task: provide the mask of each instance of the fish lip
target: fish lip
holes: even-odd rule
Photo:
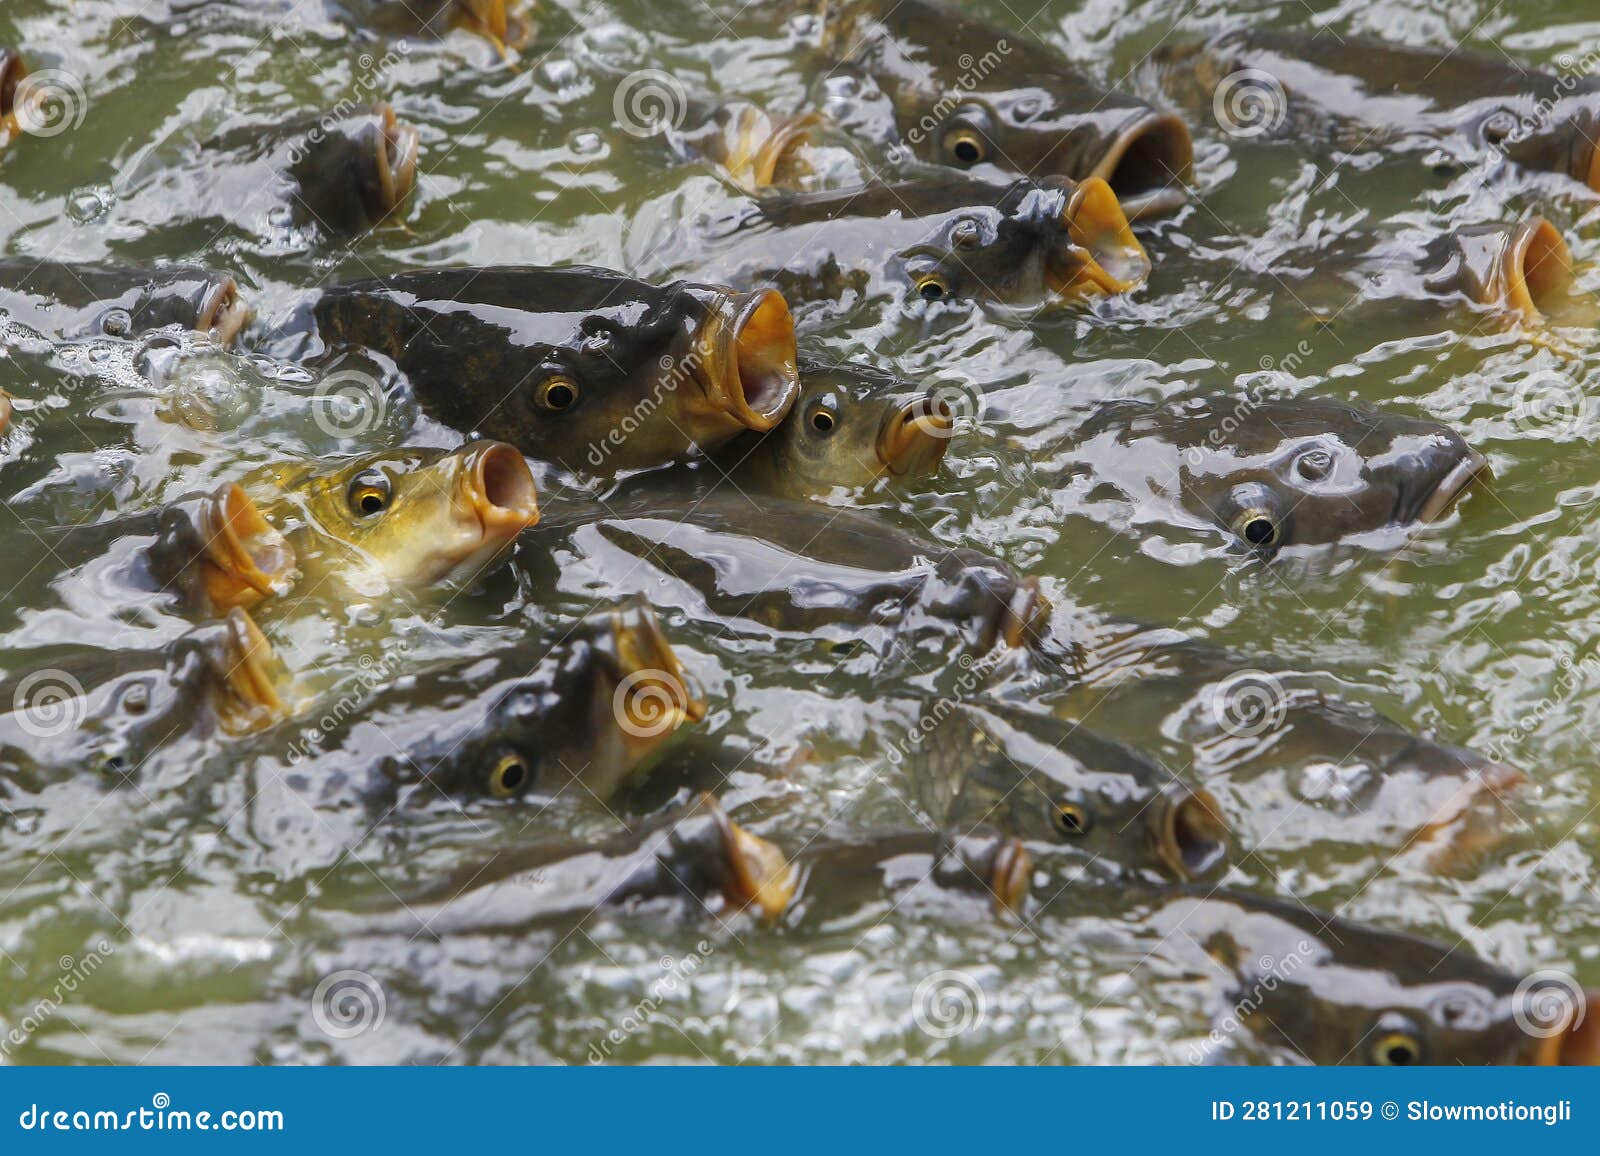
[[[1580,166],[1579,179],[1593,191],[1600,193],[1600,141],[1589,141],[1588,150],[1589,154],[1586,171]]]
[[[1572,1008],[1567,1024],[1548,1035],[1538,1035],[1533,1042],[1527,1059],[1533,1066],[1600,1066],[1600,992],[1584,990],[1579,993],[1578,1006]]]
[[[374,219],[381,220],[395,210],[409,195],[414,188],[420,151],[420,135],[415,127],[400,121],[391,104],[385,101],[377,104],[373,111],[378,120],[379,131],[374,142],[375,160],[380,200]]]
[[[932,394],[916,399],[891,413],[885,420],[878,434],[876,451],[887,472],[896,477],[931,472],[943,458],[955,428],[954,417],[948,405]]]
[[[15,51],[0,51],[0,118],[13,116],[15,109],[15,95],[17,87],[28,74],[26,64],[21,54]]]
[[[271,644],[245,609],[236,607],[229,611],[225,620],[220,675],[228,697],[217,704],[220,723],[226,733],[237,735],[262,729],[290,713],[283,693],[287,684],[287,672]]]
[[[1507,797],[1528,784],[1528,775],[1507,763],[1487,763],[1475,769],[1475,781],[1463,786],[1453,801],[1457,804],[1446,812],[1442,808],[1412,836],[1413,843],[1425,848],[1424,861],[1429,870],[1439,875],[1453,875],[1472,860],[1498,844],[1505,833],[1496,820],[1500,815],[1513,814]],[[1493,820],[1484,802],[1495,808]]]
[[[239,334],[251,319],[253,312],[241,299],[236,281],[230,276],[222,276],[212,286],[200,308],[194,327],[198,332],[211,334],[224,346],[231,346]]]
[[[1019,648],[1034,638],[1047,620],[1052,610],[1049,600],[1043,593],[1037,578],[1027,577],[1018,582],[1016,591],[1002,613],[1000,636],[1008,647]]]
[[[709,708],[669,641],[655,612],[643,598],[636,597],[619,606],[611,615],[613,651],[616,657],[618,685],[612,705],[635,762],[685,724],[700,722]]]
[[[1158,856],[1176,878],[1182,881],[1195,881],[1213,876],[1227,863],[1231,842],[1231,832],[1214,796],[1204,788],[1183,788],[1166,791],[1157,811],[1155,824]]]
[[[1469,449],[1466,456],[1450,469],[1440,481],[1425,497],[1419,506],[1414,520],[1422,523],[1433,522],[1445,515],[1465,490],[1477,479],[1490,473],[1488,459],[1476,450]]]
[[[12,398],[4,390],[0,390],[0,434],[4,433],[8,426],[13,412]]]
[[[724,162],[730,177],[743,188],[753,191],[771,187],[775,181],[778,170],[791,153],[810,142],[813,130],[823,122],[821,116],[813,111],[773,123],[765,113],[753,107],[742,108],[733,130],[736,134]],[[767,135],[757,147],[751,148],[752,140],[763,125],[771,127]]]
[[[775,920],[786,910],[797,889],[797,872],[777,846],[748,832],[732,821],[714,797],[707,792],[701,796],[701,804],[710,814],[722,838],[730,869],[729,901],[741,908],[755,903],[767,920]]]
[[[1573,276],[1573,262],[1570,249],[1558,229],[1545,218],[1536,215],[1518,225],[1501,255],[1500,274],[1506,289],[1506,304],[1532,323],[1543,321],[1543,312],[1538,302],[1560,287],[1569,283]]]
[[[297,556],[285,536],[267,521],[253,500],[235,483],[224,484],[201,504],[197,521],[204,540],[203,583],[210,604],[217,613],[252,606],[267,598],[287,594],[299,576]]]
[[[460,497],[476,515],[487,543],[497,545],[507,544],[524,530],[538,522],[540,515],[534,478],[522,453],[506,443],[489,440],[466,447],[457,483]]]
[[[1119,294],[1136,288],[1146,281],[1152,264],[1147,253],[1133,233],[1127,217],[1109,183],[1096,176],[1080,182],[1048,177],[1043,183],[1068,194],[1060,222],[1069,244],[1053,246],[1046,263],[1046,280],[1053,293],[1070,301],[1092,294]]]
[[[1163,169],[1182,183],[1192,180],[1194,148],[1192,137],[1185,122],[1175,114],[1150,110],[1122,127],[1107,151],[1089,175],[1107,182],[1118,197],[1130,217],[1136,219],[1172,211],[1188,201],[1187,193],[1181,186],[1174,188],[1170,182],[1137,183],[1137,178],[1152,169]],[[1123,178],[1122,184],[1118,182],[1119,169]]]
[[[696,334],[692,366],[713,408],[753,432],[770,432],[788,414],[801,393],[793,318],[786,300],[773,289],[762,289],[742,294],[719,294],[708,317]]]
[[[1014,913],[1019,911],[1030,889],[1033,864],[1032,857],[1025,844],[1019,838],[1012,838],[1004,843],[996,853],[990,874],[989,884],[996,914]]]

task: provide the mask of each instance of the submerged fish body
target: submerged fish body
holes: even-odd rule
[[[791,300],[981,301],[1023,307],[1126,292],[1144,283],[1150,263],[1109,186],[1097,177],[1080,183],[1057,177],[996,183],[961,174],[943,174],[895,184],[875,183],[851,190],[770,194],[709,219],[679,243],[686,272],[743,287],[774,285]]]
[[[801,359],[801,392],[793,409],[774,431],[737,438],[718,453],[719,461],[740,487],[784,497],[823,497],[843,490],[858,491],[886,482],[918,483],[936,470],[955,431],[955,415],[940,395],[893,375],[851,363],[829,364]]]
[[[1158,877],[1192,880],[1215,876],[1225,867],[1230,852],[1228,827],[1210,793],[1189,787],[1147,754],[1104,739],[1073,723],[1004,704],[942,699],[895,705],[906,720],[901,739],[890,747],[912,793],[937,825],[956,834],[986,827],[1025,841],[1031,849],[1048,848],[1070,853],[1099,874],[1148,873]]]
[[[482,573],[539,515],[534,479],[521,453],[503,442],[473,442],[453,451],[402,448],[333,463],[270,467],[244,480],[243,486],[258,495],[267,517],[281,528],[303,574],[302,593],[311,599],[467,582]]]
[[[1413,526],[1443,516],[1474,480],[1487,472],[1487,461],[1450,428],[1436,422],[1317,399],[1268,400],[1216,398],[1171,405],[1113,401],[1092,414],[1069,443],[1044,456],[1042,467],[1088,497],[1085,513],[1109,501],[1127,512],[1121,515],[1133,528],[1159,523],[1221,530],[1235,547],[1269,556],[1285,548],[1326,546],[1361,535]]]
[[[555,924],[578,924],[602,912],[671,913],[680,917],[726,919],[746,909],[769,921],[782,915],[795,891],[795,873],[775,846],[735,824],[711,795],[608,838],[593,842],[544,837],[521,846],[500,847],[433,886],[402,895],[404,912],[339,912],[334,919],[348,935],[421,933],[430,936],[506,933]],[[392,908],[395,895],[386,892],[377,901]]]
[[[1194,1062],[1217,1062],[1238,1045],[1228,1035],[1239,1026],[1289,1062],[1325,1065],[1600,1064],[1600,1029],[1583,1007],[1577,985],[1568,979],[1565,1005],[1523,977],[1473,956],[1463,944],[1452,947],[1335,917],[1295,902],[1191,885],[1166,891],[1134,885],[1099,888],[1062,888],[1025,911],[1033,924],[1052,912],[1071,918],[1099,910],[1135,920],[1134,958],[1205,975],[1223,974],[1221,1000],[1235,1009],[1228,1022],[1192,1047]]]
[[[600,582],[608,588],[648,595],[654,603],[736,636],[792,641],[798,646],[823,645],[839,658],[868,653],[874,666],[884,669],[914,660],[951,671],[953,655],[963,655],[962,664],[1036,643],[1050,609],[1035,580],[1019,575],[1003,562],[973,550],[949,548],[888,527],[873,517],[805,502],[758,498],[721,488],[693,502],[649,494],[608,499],[604,507],[568,511],[520,539],[515,563],[536,588]]]
[[[1099,178],[1107,181],[1132,217],[1181,205],[1192,164],[1193,144],[1182,120],[1131,97],[1107,91],[1083,77],[1062,56],[1037,41],[947,5],[921,0],[849,0],[826,5],[821,37],[824,54],[869,76],[891,105],[893,125],[875,126],[877,133],[926,162],[968,169],[981,164],[1034,177],[1052,174],[1078,181]]]
[[[1503,840],[1517,822],[1511,805],[1526,776],[1488,755],[1419,735],[1370,708],[1325,690],[1323,683],[1266,659],[1169,639],[1167,632],[1132,630],[1120,639],[1095,641],[1082,683],[1056,701],[1051,709],[1065,717],[1090,719],[1100,734],[1137,743],[1156,732],[1177,747],[1188,774],[1220,795],[1242,843],[1262,854],[1380,848],[1437,873],[1462,873]]]
[[[597,268],[503,267],[408,273],[335,287],[321,294],[310,307],[317,338],[324,350],[362,348],[392,359],[427,412],[453,428],[506,440],[536,459],[574,470],[604,472],[652,466],[720,444],[746,429],[769,430],[786,415],[798,391],[793,323],[783,298],[769,289],[738,295],[718,287],[680,282],[657,286]]]
[[[208,333],[223,344],[231,344],[251,317],[232,277],[186,266],[138,269],[44,261],[23,257],[0,258],[0,315],[51,341],[69,341],[101,337],[128,338],[171,327]]]
[[[183,747],[183,740],[238,736],[262,729],[289,714],[287,675],[268,642],[244,609],[233,609],[223,620],[195,628],[161,651],[80,651],[14,671],[0,685],[8,712],[0,716],[0,797],[18,789],[36,792],[65,778],[97,777],[110,786],[138,780],[148,761]]]
[[[1298,142],[1322,139],[1348,150],[1426,148],[1452,142],[1471,157],[1498,150],[1518,166],[1565,175],[1600,192],[1600,83],[1593,78],[1543,73],[1493,53],[1408,47],[1366,38],[1258,30],[1228,32],[1204,44],[1157,51],[1168,90],[1195,103],[1226,102],[1227,88],[1245,74],[1269,78],[1277,90],[1264,99],[1281,102],[1278,132]]]

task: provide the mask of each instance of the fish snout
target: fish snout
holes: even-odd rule
[[[1440,454],[1438,462],[1427,472],[1434,481],[1422,490],[1411,520],[1418,522],[1432,522],[1444,516],[1475,480],[1490,475],[1487,457],[1456,439],[1459,444],[1452,446],[1449,451]]]
[[[1151,111],[1122,126],[1091,175],[1105,181],[1118,199],[1127,215],[1133,219],[1174,211],[1188,200],[1184,185],[1191,179],[1194,150],[1192,137],[1184,121],[1176,115]]]
[[[675,652],[652,608],[641,598],[633,598],[612,613],[612,639],[617,662],[618,685],[612,697],[612,712],[636,761],[684,725],[701,721],[707,713],[708,705]]]
[[[13,116],[15,112],[16,89],[27,74],[27,69],[21,54],[13,50],[0,49],[0,120]]]
[[[1543,217],[1534,217],[1515,228],[1502,257],[1501,274],[1508,305],[1533,323],[1541,320],[1552,299],[1570,284],[1574,275],[1573,259],[1569,247],[1558,229]]]
[[[478,517],[487,538],[508,543],[523,530],[537,523],[539,514],[535,481],[523,455],[512,446],[501,442],[484,442],[468,447],[459,476],[460,495]]]
[[[1151,812],[1158,856],[1176,878],[1188,882],[1215,876],[1228,862],[1231,844],[1231,833],[1214,796],[1207,789],[1176,786],[1164,791]]]
[[[1031,886],[1033,863],[1031,855],[1022,840],[1013,838],[1006,841],[996,850],[989,874],[989,886],[997,914],[1019,912]]]
[[[1517,1010],[1519,1025],[1535,1035],[1529,1059],[1536,1066],[1600,1066],[1600,991],[1582,989],[1564,976],[1555,983],[1547,984],[1530,983],[1527,979],[1518,987],[1519,997],[1526,1001],[1526,1006]],[[1532,1025],[1521,1024],[1520,1017],[1528,1017]],[[1541,973],[1539,978],[1552,977],[1552,973]]]
[[[785,299],[771,288],[738,295],[720,295],[697,333],[690,364],[714,410],[752,432],[770,432],[788,414],[801,392],[793,316]]]
[[[230,346],[251,319],[253,312],[241,297],[236,283],[232,277],[225,276],[218,279],[209,290],[196,317],[195,328],[198,332],[210,334],[223,346]]]
[[[202,581],[207,599],[216,612],[252,606],[266,598],[286,594],[298,577],[298,560],[286,537],[268,522],[252,499],[237,484],[225,484],[201,505],[198,521],[204,541]]]
[[[1058,223],[1058,236],[1048,252],[1046,276],[1051,290],[1067,301],[1100,294],[1120,294],[1144,284],[1151,267],[1150,259],[1135,235],[1115,193],[1104,180],[1093,176],[1078,184],[1058,177],[1045,179],[1044,184],[1066,192],[1066,206]]]
[[[702,804],[710,813],[721,836],[729,867],[728,901],[738,907],[755,905],[768,920],[775,920],[785,911],[797,890],[798,875],[781,850],[770,842],[752,834],[733,822],[713,796],[702,795]]]
[[[937,395],[929,393],[890,413],[880,431],[877,443],[878,456],[889,473],[897,477],[926,474],[932,471],[943,458],[956,425],[956,416],[949,404]]]
[[[237,607],[230,611],[223,625],[222,643],[211,657],[217,679],[216,710],[221,727],[227,734],[240,735],[262,729],[290,713],[285,698],[289,674],[269,641],[245,609]]]
[[[4,433],[8,426],[13,412],[12,402],[10,396],[0,389],[0,434]]]
[[[381,220],[395,210],[409,196],[415,185],[420,149],[420,136],[416,128],[400,120],[389,102],[380,102],[374,109],[378,129],[373,140],[377,201],[371,208],[373,220]]]

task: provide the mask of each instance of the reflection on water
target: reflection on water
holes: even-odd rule
[[[1469,948],[1516,973],[1554,965],[1600,985],[1591,716],[1600,707],[1596,415],[1585,386],[1600,368],[1591,317],[1557,310],[1541,341],[1455,299],[1408,310],[1427,237],[1542,214],[1571,242],[1579,286],[1596,291],[1600,208],[1559,183],[1490,181],[1443,163],[1367,150],[1324,157],[1238,134],[1191,114],[1199,195],[1174,215],[1137,224],[1155,271],[1143,292],[1026,322],[970,306],[798,310],[809,352],[855,356],[966,399],[977,428],[953,439],[931,485],[871,496],[888,525],[987,553],[1044,582],[1059,633],[1093,645],[1062,660],[1109,682],[1123,665],[1148,682],[1114,694],[1061,691],[1008,668],[980,672],[1009,696],[1088,712],[1218,798],[1236,833],[1228,883]],[[741,828],[794,854],[811,840],[907,829],[913,796],[873,747],[858,699],[883,689],[875,630],[856,651],[836,631],[712,625],[681,586],[648,571],[665,632],[711,713],[655,779],[603,808],[565,792],[539,806],[379,806],[341,787],[345,765],[320,753],[339,703],[570,623],[612,590],[625,552],[601,532],[551,530],[545,563],[502,567],[435,596],[386,581],[314,584],[251,609],[271,650],[319,707],[291,726],[235,741],[203,728],[114,789],[90,757],[0,783],[0,1020],[39,1022],[6,1057],[23,1061],[736,1061],[1191,1062],[1207,1045],[1217,1000],[1192,952],[1150,956],[1142,901],[1000,920],[981,897],[912,888],[891,865],[834,908],[813,897],[783,929],[726,909],[686,919],[670,906],[442,935],[351,916],[402,902],[497,850],[555,837],[596,838],[713,789]],[[790,27],[720,4],[743,42],[713,36],[701,4],[544,3],[515,70],[466,32],[388,45],[287,5],[84,0],[65,23],[50,0],[7,0],[0,37],[82,82],[82,125],[0,151],[0,242],[7,257],[136,265],[179,259],[233,274],[258,313],[237,354],[169,332],[138,342],[70,332],[54,343],[4,318],[0,386],[15,402],[0,448],[3,681],[48,668],[88,682],[148,669],[158,718],[205,678],[173,660],[194,625],[168,592],[106,600],[95,566],[65,570],[44,545],[50,530],[149,513],[223,486],[404,446],[453,450],[465,439],[419,413],[388,365],[355,367],[371,386],[340,397],[266,339],[315,287],[420,266],[518,262],[665,269],[685,221],[708,232],[739,209],[738,195],[657,137],[625,132],[613,107],[619,79],[642,68],[666,70],[699,99],[740,96],[773,110],[796,108],[815,80]],[[1412,536],[1379,533],[1327,548],[1311,531],[1264,557],[1170,494],[1157,514],[1132,512],[1063,446],[1086,444],[1102,402],[1274,405],[1296,397],[1371,403],[1454,427],[1493,471],[1456,509]],[[420,135],[422,159],[410,205],[368,234],[334,237],[212,169],[203,142],[248,140],[339,102],[382,98]],[[1369,703],[1404,731],[1436,736],[1443,753],[1384,747],[1341,759],[1297,751],[1265,772],[1235,735],[1197,735],[1193,687],[1224,683],[1233,661],[1161,680],[1138,668],[1129,622],[1167,626],[1292,686],[1292,701]],[[1093,76],[1153,96],[1147,53],[1247,19],[1305,28],[1305,5],[1049,4],[1030,27]],[[1586,3],[1323,3],[1317,24],[1434,45],[1466,36],[1541,64],[1594,42]],[[1432,814],[1459,782],[1427,764],[1462,747],[1526,775],[1486,836],[1478,797],[1447,811],[1479,853],[1449,864],[1401,854],[1398,813],[1422,798]],[[908,647],[907,694],[966,690],[954,653]],[[545,515],[596,495],[546,473],[538,478]],[[349,971],[354,1020],[329,1019],[325,978]],[[1352,275],[1341,238],[1368,236],[1385,261]],[[1306,722],[1328,751],[1350,721],[1315,709]],[[95,971],[60,1006],[37,1006],[93,954]],[[1378,768],[1409,759],[1423,771],[1376,788]],[[193,212],[199,189],[225,190],[223,215]],[[1237,1039],[1256,1060],[1293,1054]],[[1004,3],[969,6],[1011,24]]]

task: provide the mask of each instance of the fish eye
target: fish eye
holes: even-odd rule
[[[537,400],[542,407],[553,412],[564,412],[577,403],[580,395],[579,387],[576,381],[564,375],[555,375],[544,380],[538,387]]]
[[[119,309],[112,309],[102,318],[101,325],[102,332],[108,336],[119,337],[127,335],[132,327],[132,319],[126,311]]]
[[[1332,472],[1333,456],[1326,449],[1310,449],[1296,459],[1294,468],[1301,477],[1309,481],[1319,481],[1324,479]]]
[[[969,250],[974,248],[980,243],[981,237],[980,227],[976,221],[968,219],[957,222],[951,231],[951,245],[958,250]]]
[[[1384,1066],[1410,1066],[1422,1062],[1422,1047],[1415,1035],[1405,1031],[1392,1031],[1383,1034],[1374,1042],[1371,1053],[1372,1063]]]
[[[1252,547],[1264,549],[1277,545],[1281,537],[1280,527],[1269,511],[1262,509],[1250,509],[1241,513],[1234,521],[1234,531],[1244,541]]]
[[[382,470],[370,469],[361,472],[353,479],[348,490],[348,502],[351,509],[360,517],[372,517],[382,513],[388,508],[391,495],[391,484],[387,475]]]
[[[816,434],[829,435],[838,427],[837,402],[830,397],[821,400],[813,406],[807,417],[807,424]]]
[[[923,300],[933,302],[945,299],[950,291],[948,282],[941,274],[931,273],[919,277],[915,284],[916,291]]]
[[[1058,833],[1069,838],[1078,838],[1087,834],[1091,824],[1088,812],[1077,804],[1069,802],[1060,802],[1055,805],[1052,811],[1052,824]]]
[[[988,145],[982,134],[969,126],[956,126],[945,134],[942,140],[942,147],[947,158],[954,163],[963,167],[970,167],[984,161],[988,155]]]
[[[528,760],[515,753],[508,753],[499,757],[490,769],[487,782],[489,793],[497,799],[509,799],[523,792],[532,783],[534,776]]]

